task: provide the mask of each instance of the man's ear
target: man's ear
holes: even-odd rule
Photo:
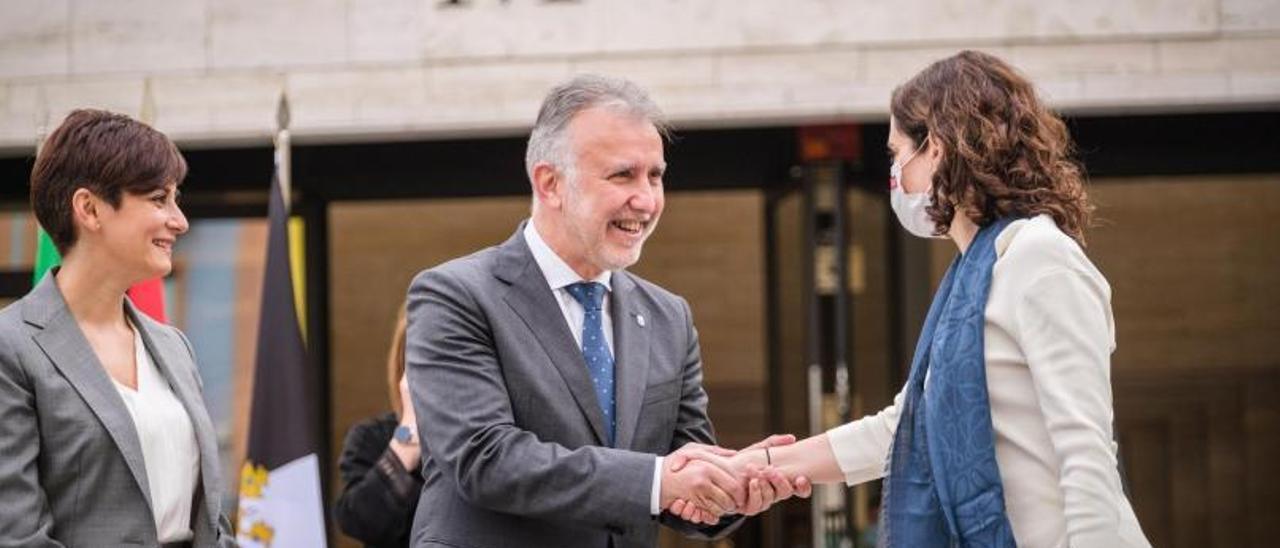
[[[564,178],[559,170],[554,166],[545,162],[539,162],[534,166],[531,176],[531,184],[536,198],[542,205],[558,210],[563,204],[563,195],[565,184]]]
[[[73,224],[83,231],[97,231],[101,226],[100,216],[105,203],[87,188],[81,187],[75,190],[71,198]]]

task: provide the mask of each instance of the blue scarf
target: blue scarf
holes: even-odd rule
[[[915,351],[890,458],[883,499],[882,546],[909,548],[952,547],[1015,547],[1004,504],[1003,488],[994,452],[994,438],[985,371],[984,335],[985,313],[995,258],[994,239],[1013,219],[1005,217],[979,230],[966,252],[954,260],[935,294]],[[927,371],[929,375],[928,390],[924,388]]]

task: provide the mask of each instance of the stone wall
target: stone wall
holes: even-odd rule
[[[92,105],[137,115],[148,102],[156,125],[186,145],[265,143],[273,128],[278,96],[289,94],[298,141],[424,138],[517,133],[531,124],[539,100],[549,86],[571,74],[592,71],[627,76],[649,87],[674,120],[684,125],[736,125],[883,118],[890,89],[929,62],[964,48],[979,48],[1005,56],[1033,76],[1056,107],[1072,112],[1235,108],[1280,102],[1280,4],[1266,0],[1085,0],[1049,3],[1026,0],[905,0],[889,3],[830,0],[705,0],[701,2],[589,0],[8,0],[0,4],[0,149],[16,155],[32,148],[38,128],[53,126],[74,106]]]

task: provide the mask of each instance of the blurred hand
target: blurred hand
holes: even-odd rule
[[[398,385],[402,407],[399,424],[413,427],[416,433],[416,417],[413,405],[411,400],[407,375],[402,374]]]
[[[421,459],[421,443],[417,433],[416,416],[409,393],[409,387],[406,375],[402,375],[399,384],[399,391],[401,399],[402,409],[400,415],[399,425],[409,428],[413,433],[415,443],[409,444],[401,443],[393,438],[389,443],[390,449],[394,452],[406,469],[411,471],[419,467]]]

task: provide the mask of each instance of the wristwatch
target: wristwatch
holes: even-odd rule
[[[402,424],[397,426],[394,432],[394,439],[402,444],[412,446],[418,446],[418,440],[414,428]]]

